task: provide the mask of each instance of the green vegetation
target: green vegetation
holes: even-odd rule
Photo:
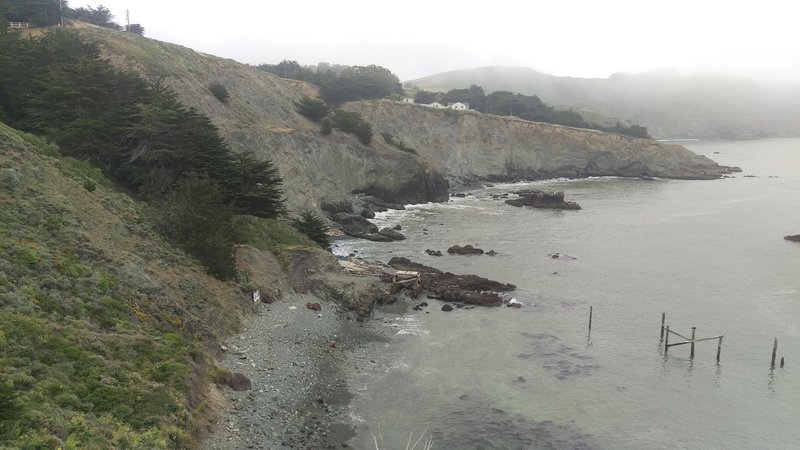
[[[233,222],[234,212],[232,207],[225,202],[219,185],[205,176],[193,175],[178,181],[177,187],[170,192],[157,210],[157,222],[161,231],[189,253],[195,256],[207,266],[208,272],[221,279],[230,279],[236,275],[236,265],[232,250],[236,237]]]
[[[143,218],[147,217],[132,200],[114,191],[109,181],[86,162],[54,155],[51,143],[31,144],[31,135],[0,125],[0,180],[5,174],[11,182],[0,183],[0,448],[183,448],[193,446],[191,431],[203,421],[204,387],[217,371],[206,352],[208,339],[235,326],[243,307],[235,300],[235,291],[214,280],[190,269],[193,263],[164,243]],[[86,180],[96,183],[93,194],[85,191]],[[230,316],[220,318],[215,311],[225,310]]]
[[[357,136],[362,144],[366,145],[370,145],[373,134],[373,130],[371,124],[364,119],[359,113],[346,111],[338,108],[332,108],[322,100],[312,98],[304,96],[300,101],[296,102],[297,111],[312,120],[321,122],[323,135],[329,135],[334,128]]]
[[[140,35],[144,35],[144,28],[139,24],[131,24],[127,30],[114,21],[114,16],[109,9],[100,4],[96,7],[87,6],[73,9],[69,7],[67,0],[4,0],[0,5],[0,21],[27,22],[34,26],[47,26],[59,24],[63,13],[64,18],[73,19],[116,30],[123,30]]]
[[[229,93],[225,85],[218,81],[213,81],[209,86],[209,90],[220,102],[225,103],[229,97]]]
[[[289,248],[300,247],[312,247],[316,244],[307,236],[298,231],[289,221],[278,219],[265,219],[248,216],[237,216],[234,220],[237,233],[239,235],[241,243],[252,246],[260,250],[269,251],[277,251]]]
[[[305,96],[296,103],[297,111],[304,116],[314,121],[318,122],[328,115],[331,110],[330,106],[321,99],[316,99],[306,96]]]
[[[486,95],[481,87],[473,85],[466,89],[453,89],[445,93],[439,93],[421,90],[416,93],[414,98],[416,103],[427,104],[435,101],[446,104],[460,102],[469,104],[472,110],[504,116],[515,116],[526,120],[549,123],[616,133],[639,138],[650,138],[646,128],[638,125],[626,125],[619,122],[611,126],[587,122],[580,114],[571,110],[566,110],[555,108],[541,101],[538,96],[532,96],[506,91],[496,91]]]
[[[401,139],[396,139],[391,133],[387,132],[382,132],[380,133],[383,138],[385,142],[403,151],[417,155],[418,153],[413,148],[407,147],[405,143]]]
[[[331,243],[331,236],[328,234],[329,228],[323,220],[312,211],[304,211],[300,217],[293,219],[292,224],[299,231],[306,235],[324,249],[329,250]]]
[[[34,39],[22,39],[18,33],[0,33],[0,105],[11,125],[42,136],[58,145],[62,154],[76,158],[69,163],[89,191],[107,177],[172,214],[181,211],[192,221],[201,216],[218,219],[217,213],[229,207],[234,214],[246,214],[267,218],[276,217],[285,213],[279,174],[270,161],[259,160],[253,154],[232,152],[208,118],[180,104],[175,93],[159,84],[148,83],[135,73],[119,71],[99,57],[99,48],[70,31],[56,30]],[[180,217],[162,213],[165,233],[188,252],[202,261],[211,273],[226,279],[232,277],[234,233],[232,225],[208,228],[174,227]],[[187,199],[170,195],[173,190],[185,186],[184,181],[189,176],[205,178],[218,192],[219,198],[205,198],[189,212],[178,206]],[[204,241],[213,242],[213,246],[202,245]],[[84,161],[83,168],[76,161]]]
[[[315,68],[302,67],[295,61],[285,60],[278,64],[262,64],[256,67],[262,70],[275,74],[281,77],[307,81],[318,85],[320,89],[320,95],[328,104],[337,105],[348,101],[385,98],[394,94],[402,94],[403,90],[399,78],[387,69],[376,65],[362,66],[333,66],[322,64]]]

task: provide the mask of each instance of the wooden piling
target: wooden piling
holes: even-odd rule
[[[721,334],[718,339],[718,346],[716,356],[716,361],[719,362],[720,360],[721,347],[722,343],[723,336]]]
[[[593,306],[590,306],[589,319],[589,326],[588,328],[590,332],[592,328]]]
[[[692,327],[691,329],[690,350],[690,359],[694,359],[695,347],[695,333],[696,327]]]
[[[664,334],[665,328],[664,330],[665,320],[665,312],[662,312],[661,324],[660,333],[660,338],[662,339],[664,338]]]
[[[664,343],[664,349],[665,355],[668,350],[669,346],[669,327],[667,324],[665,328]]]
[[[780,364],[780,368],[783,368],[784,366],[784,357],[781,357]]]
[[[778,339],[776,338],[778,337],[774,338],[774,342],[773,347],[771,359],[771,367],[774,368],[775,366],[775,362],[778,344]]]

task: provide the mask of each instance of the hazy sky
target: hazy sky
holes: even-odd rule
[[[175,0],[105,0],[101,2],[71,0],[72,7],[105,5],[122,25],[128,8],[131,22],[143,24],[147,36],[251,64],[292,59],[307,65],[322,61],[353,65],[379,64],[406,80],[444,71],[493,65],[524,66],[556,75],[582,77],[606,77],[615,72],[634,72],[670,68],[686,73],[701,71],[800,81],[800,2],[789,0],[527,0],[461,1],[301,0],[230,0],[219,2]]]

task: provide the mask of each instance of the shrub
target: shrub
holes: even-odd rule
[[[213,81],[209,86],[210,91],[219,101],[223,103],[227,102],[229,97],[229,93],[226,87],[222,83],[218,81]]]
[[[306,235],[323,248],[325,249],[329,249],[331,242],[331,238],[327,233],[329,228],[325,222],[321,219],[312,211],[304,211],[300,217],[293,219],[292,224],[295,228]]]
[[[392,134],[388,132],[382,132],[380,133],[383,138],[385,142],[397,148],[402,151],[418,155],[418,153],[412,148],[406,146],[402,140],[396,140]]]
[[[361,143],[365,145],[370,145],[373,133],[371,124],[365,120],[363,118],[359,113],[336,109],[334,112],[332,122],[332,126],[342,131],[356,135]]]
[[[299,246],[311,246],[315,243],[310,238],[292,226],[288,221],[273,219],[266,219],[249,216],[237,216],[234,220],[236,231],[241,243],[250,245],[261,250],[279,250],[285,248]]]
[[[311,98],[305,95],[303,98],[295,103],[298,113],[316,122],[321,120],[329,113],[331,109],[323,100]]]

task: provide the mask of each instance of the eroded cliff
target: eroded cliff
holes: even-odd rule
[[[135,70],[150,80],[157,80],[176,91],[181,102],[209,116],[234,151],[253,151],[256,155],[273,161],[282,177],[289,210],[295,212],[319,207],[320,202],[345,200],[354,192],[370,193],[390,202],[413,203],[442,200],[447,198],[447,184],[442,175],[424,159],[397,149],[376,138],[369,146],[362,145],[354,136],[336,131],[327,137],[321,134],[319,125],[308,120],[296,112],[294,103],[305,95],[314,95],[314,86],[292,80],[286,80],[241,63],[197,52],[187,48],[134,35],[90,27],[79,29],[83,35],[101,45],[105,57],[119,67]],[[231,96],[223,103],[208,90],[211,82],[220,82]]]
[[[653,140],[632,138],[620,135],[470,112],[434,109],[425,106],[387,101],[366,101],[347,104],[347,109],[358,112],[371,122],[377,132],[388,132],[401,138],[407,146],[412,148],[446,175],[454,185],[467,184],[482,180],[516,180],[561,177],[610,176],[638,177],[642,176],[689,179],[717,179],[728,170],[707,158],[696,154],[679,145],[667,145]]]

